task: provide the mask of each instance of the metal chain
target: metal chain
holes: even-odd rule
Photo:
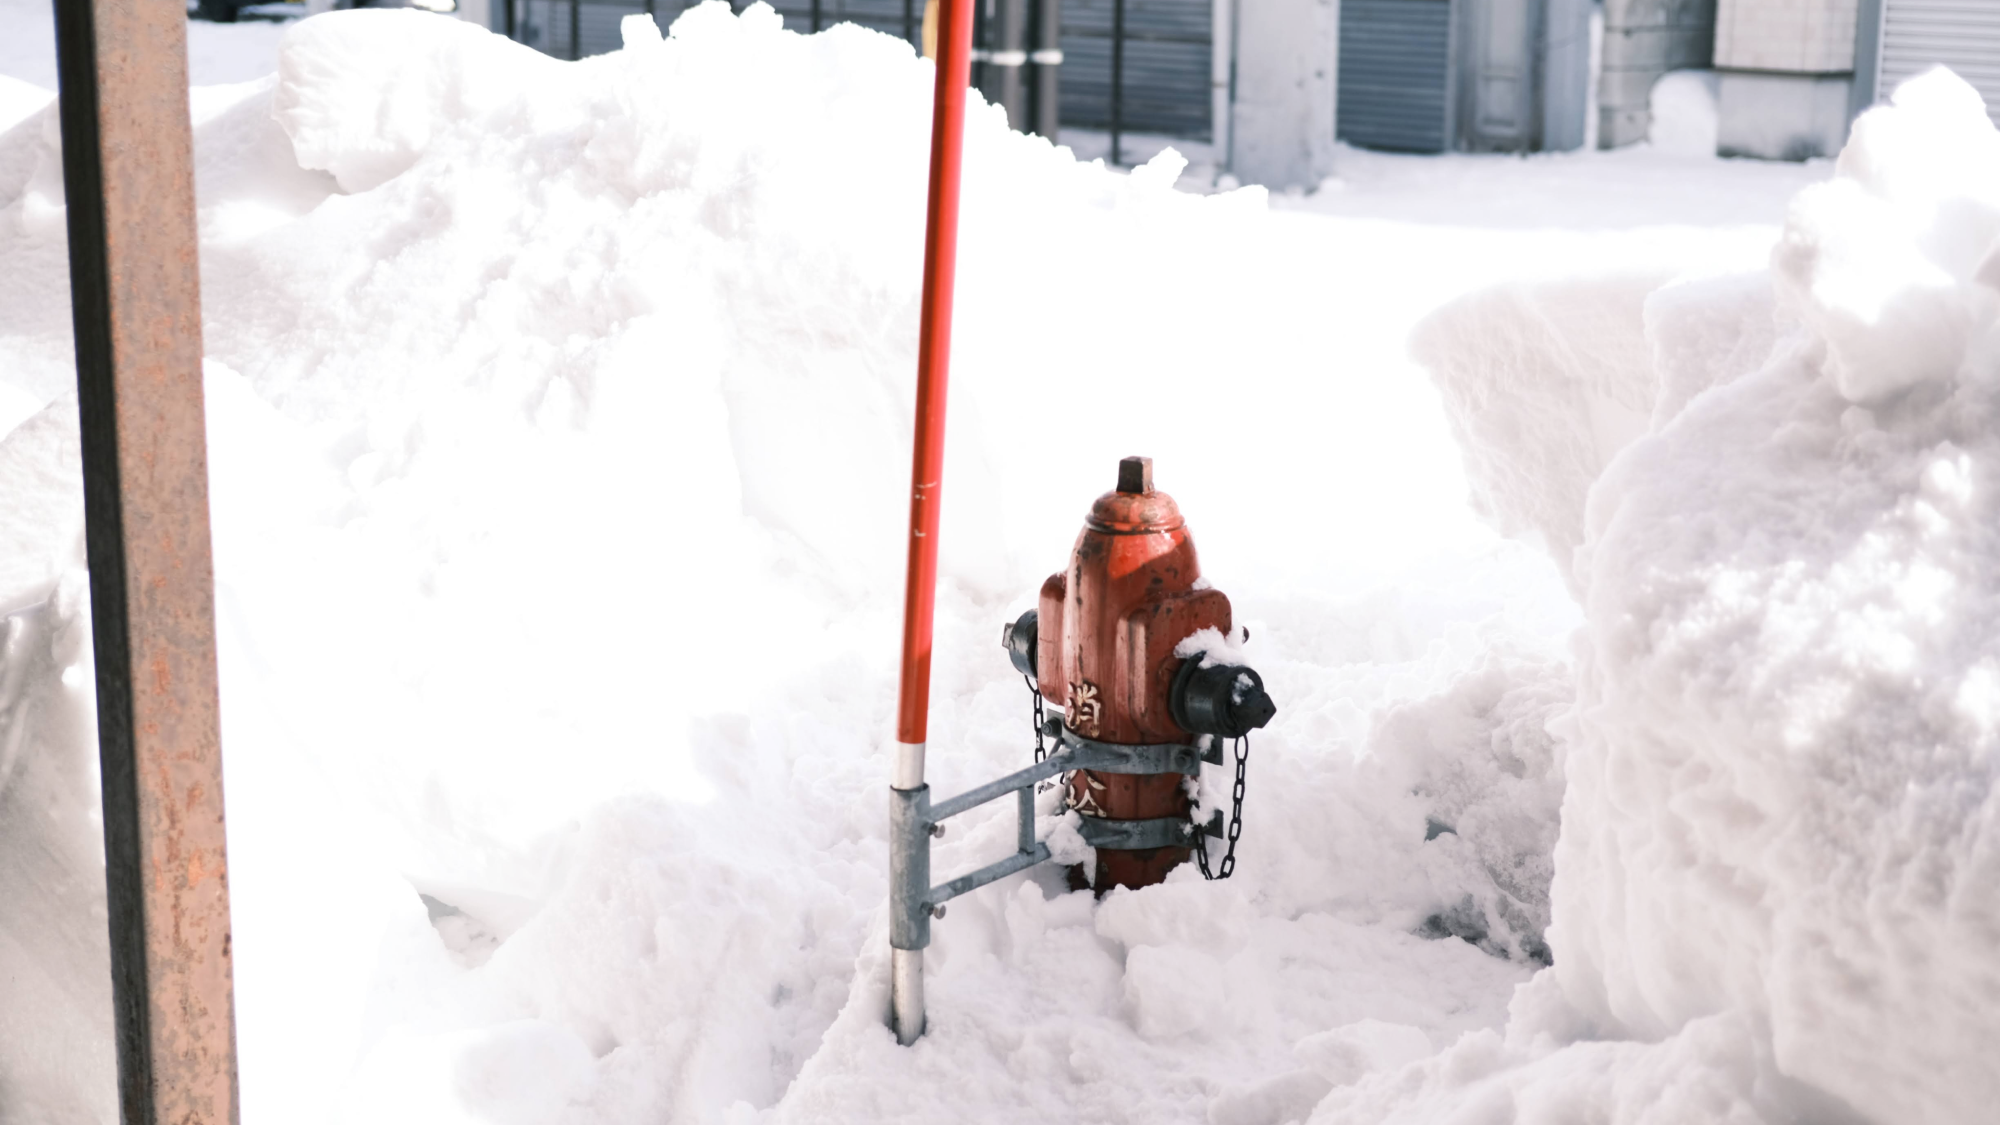
[[[1195,829],[1197,857],[1200,869],[1206,879],[1215,880],[1228,879],[1233,874],[1236,859],[1235,852],[1242,828],[1242,806],[1246,785],[1246,774],[1249,740],[1247,734],[1236,741],[1236,767],[1232,798],[1231,816],[1227,831],[1228,847],[1217,872],[1212,872],[1206,842],[1206,833],[1198,824]]]
[[[1044,740],[1045,714],[1043,697],[1036,682],[1032,677],[1024,675],[1024,680],[1029,688],[1033,702],[1032,718],[1035,740],[1035,761],[1039,763],[1045,760],[1048,750]],[[1048,779],[1037,784],[1034,792],[1038,794],[1047,792],[1066,782],[1069,775],[1065,773],[1058,779]]]
[[[1031,693],[1032,699],[1032,720],[1035,742],[1035,762],[1039,763],[1045,760],[1046,754],[1043,731],[1044,721],[1044,699],[1035,680],[1024,674],[1023,678]]]

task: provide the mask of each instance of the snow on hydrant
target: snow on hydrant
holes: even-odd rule
[[[1266,726],[1277,710],[1254,669],[1218,661],[1188,643],[1205,630],[1228,639],[1233,627],[1230,599],[1203,581],[1193,540],[1174,499],[1153,487],[1151,458],[1129,456],[1120,463],[1117,487],[1094,501],[1065,570],[1050,576],[1040,589],[1039,605],[1003,630],[1003,643],[1014,665],[1047,700],[1060,701],[1064,717],[1046,728],[1060,744],[1109,756],[1117,768],[1075,768],[1066,781],[1065,802],[1082,816],[1082,835],[1096,850],[1096,871],[1071,868],[1071,881],[1104,892],[1115,886],[1135,888],[1157,884],[1194,854],[1210,877],[1226,878],[1233,869],[1249,731]],[[1187,776],[1198,773],[1201,759],[1222,765],[1222,740],[1237,740],[1236,777],[1228,850],[1217,869],[1210,868],[1206,838],[1222,835],[1220,811],[1208,825],[1193,825]]]

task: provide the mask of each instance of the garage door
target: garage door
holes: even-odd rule
[[[1984,98],[1990,115],[2000,122],[2000,3],[1995,0],[1884,0],[1878,90],[1884,99],[1903,81],[1939,64],[1946,65],[1976,88]]]
[[[1112,53],[1117,0],[1064,0],[1062,10],[1061,122],[1064,126],[1107,129],[1116,117],[1122,130],[1208,141],[1212,133],[1211,72],[1211,0],[1124,0],[1122,56],[1118,98],[1112,94]],[[650,10],[663,28],[697,0],[514,0],[514,38],[560,58],[578,58],[619,49],[621,19],[627,15]],[[924,0],[771,0],[787,28],[802,32],[850,21],[916,43],[920,31]],[[749,0],[731,0],[740,10]]]
[[[1123,18],[1124,39],[1117,111],[1122,130],[1201,140],[1211,138],[1211,0],[1125,0]],[[1112,55],[1115,0],[1062,0],[1062,125],[1107,130],[1113,122]]]
[[[1449,0],[1343,0],[1340,12],[1336,137],[1359,147],[1416,152],[1440,152],[1450,147],[1452,134],[1451,97],[1451,46],[1452,6]]]

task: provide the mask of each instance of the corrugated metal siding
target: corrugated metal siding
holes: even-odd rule
[[[1201,140],[1211,139],[1211,0],[1126,0],[1121,112],[1123,130]],[[1111,40],[1114,0],[1066,0],[1063,6],[1061,116],[1063,126],[1106,129],[1111,123]],[[571,0],[517,0],[518,39],[556,57],[571,57],[570,28]],[[623,16],[644,11],[643,0],[578,0],[578,58],[619,49]],[[901,38],[905,30],[905,0],[820,0],[820,27],[851,21]],[[788,29],[808,33],[814,24],[812,0],[780,0],[774,5]],[[696,0],[655,0],[655,17],[663,29]],[[922,0],[908,0],[913,43],[921,34]]]
[[[585,57],[619,49],[622,45],[620,24],[624,15],[645,12],[644,0],[581,0],[576,9],[579,50],[573,54],[571,48],[571,0],[514,0],[516,7],[516,40],[559,58]],[[686,6],[676,0],[658,0],[655,6],[656,19],[663,31]],[[496,29],[503,27],[496,18]]]
[[[1344,0],[1341,8],[1336,135],[1340,140],[1363,147],[1416,152],[1440,152],[1450,147],[1451,35],[1451,0]]]
[[[1879,95],[1885,100],[1898,84],[1938,64],[1946,65],[1976,88],[1985,99],[1990,116],[2000,123],[2000,4],[1992,0],[1884,0]]]
[[[1122,76],[1122,129],[1207,141],[1212,136],[1211,91],[1211,0],[1126,0]],[[1103,129],[1111,124],[1111,51],[1114,0],[1063,0],[1061,121],[1064,126]]]
[[[556,57],[570,58],[570,0],[517,0],[517,39]],[[585,57],[619,49],[622,45],[620,26],[623,16],[646,11],[643,0],[580,0],[577,12],[580,50],[575,57]],[[903,38],[906,0],[820,0],[820,24],[822,28],[841,22],[851,22]],[[774,5],[787,29],[804,33],[813,30],[812,0],[782,0]],[[663,31],[686,9],[700,0],[654,0],[654,16]],[[921,35],[922,0],[908,0],[912,43]],[[748,3],[737,3],[739,10]]]
[[[843,22],[850,22],[904,39],[905,0],[820,0],[819,28],[824,29]],[[772,5],[781,15],[785,29],[808,34],[814,30],[811,0],[783,0]],[[909,42],[920,44],[923,0],[910,0]],[[738,3],[738,10],[748,4]]]

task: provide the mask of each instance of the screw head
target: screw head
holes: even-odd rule
[[[941,904],[930,907],[933,919],[943,919],[946,914],[946,906]]]
[[[935,838],[940,838],[944,837],[946,830],[946,825],[939,823],[930,825],[930,834]]]

